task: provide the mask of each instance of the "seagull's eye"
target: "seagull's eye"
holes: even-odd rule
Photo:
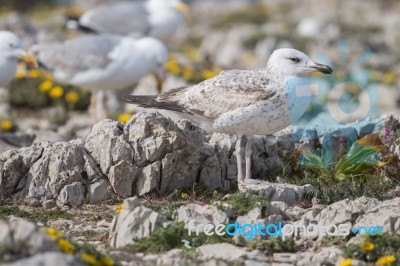
[[[9,47],[11,48],[15,48],[15,45],[13,43],[9,43]]]
[[[295,63],[297,63],[301,61],[299,58],[295,57],[292,57],[288,58],[288,59]]]

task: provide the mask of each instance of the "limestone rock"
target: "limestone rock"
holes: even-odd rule
[[[39,253],[50,251],[58,251],[58,248],[54,242],[32,223],[22,219],[14,218],[8,222],[0,221],[0,246],[2,247],[3,261],[6,262],[10,262]]]
[[[88,198],[88,202],[91,204],[96,204],[101,202],[107,199],[108,197],[107,191],[108,185],[109,184],[106,179],[100,179],[100,180],[94,183],[89,185],[88,190],[88,195],[87,193]]]
[[[239,184],[239,189],[242,191],[246,191],[259,194],[258,195],[271,201],[281,201],[289,205],[292,205],[303,199],[302,198],[306,195],[310,193],[317,194],[318,192],[315,188],[310,185],[299,186],[286,184],[282,184],[272,183],[266,181],[251,179],[249,180],[245,180],[244,184]]]
[[[134,166],[126,161],[122,161],[117,164],[110,167],[109,176],[109,180],[112,187],[115,193],[123,197],[128,197],[132,195],[134,191],[134,183],[137,177],[137,167]]]
[[[83,266],[87,265],[80,260],[71,255],[65,254],[58,252],[46,252],[44,253],[40,253],[28,258],[9,263],[2,264],[5,266],[27,266],[25,265],[34,266],[51,266],[55,265],[60,266]]]
[[[342,253],[340,248],[336,246],[331,246],[333,247],[324,247],[316,253],[312,252],[307,252],[301,253],[301,259],[298,260],[296,265],[302,266],[315,265],[335,265],[337,259]]]
[[[142,172],[142,177],[138,177],[138,189],[142,190],[141,184],[150,184],[150,188],[158,175],[160,179],[160,185],[156,187],[161,193],[166,193],[191,186],[195,183],[199,172],[201,168],[201,163],[212,150],[212,148],[204,144],[205,138],[204,132],[185,120],[181,120],[175,123],[171,120],[162,116],[157,113],[139,113],[130,120],[126,125],[124,131],[127,141],[132,146],[133,159],[136,166],[140,168],[150,167]],[[147,193],[145,189],[139,193]],[[160,163],[155,162],[160,161]]]
[[[110,246],[119,248],[133,243],[138,239],[149,236],[157,229],[161,226],[168,224],[167,219],[163,216],[142,205],[137,197],[133,197],[124,200],[121,212],[115,216],[112,222],[110,233]]]
[[[216,259],[220,259],[226,261],[232,262],[236,262],[239,260],[244,259],[246,255],[246,251],[243,249],[228,243],[220,243],[216,244],[210,244],[201,246],[198,248],[198,252],[200,257],[205,260]]]
[[[229,221],[226,213],[220,210],[216,206],[208,205],[204,205],[204,206],[196,204],[190,203],[191,204],[184,205],[174,212],[173,217],[176,222],[185,222],[185,227],[192,221],[190,225],[194,227],[200,224],[204,224],[202,225],[211,224],[216,225],[221,224],[225,224]]]
[[[61,190],[59,195],[57,199],[62,205],[60,206],[67,205],[74,206],[81,205],[84,201],[85,188],[84,187],[81,182],[74,182],[74,183],[64,186]]]

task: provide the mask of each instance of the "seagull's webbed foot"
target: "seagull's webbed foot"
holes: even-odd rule
[[[251,179],[251,161],[252,149],[251,145],[252,143],[252,138],[250,137],[248,137],[248,139],[245,150],[245,155],[246,169],[245,180],[250,179]]]

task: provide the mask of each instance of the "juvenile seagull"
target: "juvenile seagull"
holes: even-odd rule
[[[272,134],[285,128],[303,115],[311,98],[295,100],[289,98],[294,96],[290,91],[291,83],[298,78],[317,71],[330,75],[333,71],[329,66],[313,62],[308,56],[301,52],[293,49],[278,49],[271,55],[265,68],[253,70],[232,70],[226,71],[213,78],[204,81],[197,85],[174,89],[157,96],[125,96],[124,101],[138,105],[142,107],[167,110],[182,114],[207,131],[238,135],[236,146],[238,173],[238,182],[243,182],[243,173],[241,159],[241,139],[244,134],[248,139],[245,151],[246,163],[245,179],[251,179],[251,136]],[[311,94],[310,87],[300,86],[303,90],[301,94]]]
[[[17,64],[19,60],[24,60],[29,64],[34,63],[33,58],[23,49],[23,45],[22,41],[18,36],[11,32],[7,31],[0,31],[0,86],[4,86],[8,84],[15,76],[17,68]]]
[[[165,40],[173,34],[182,21],[183,16],[188,10],[188,6],[179,0],[142,0],[138,1],[121,1],[103,4],[88,11],[81,16],[77,22],[69,21],[68,24],[70,28],[79,28],[99,33],[111,33],[125,36],[128,35],[136,37],[147,36],[151,36]]]
[[[73,40],[58,44],[46,45],[40,45],[32,48],[32,52],[36,55],[40,65],[50,72],[51,72],[55,79],[63,83],[79,86],[90,90],[93,94],[99,91],[113,91],[125,88],[133,84],[148,73],[152,73],[156,76],[159,89],[161,88],[164,77],[164,66],[168,59],[168,50],[162,42],[152,37],[147,37],[140,39],[135,39],[113,35],[104,34],[102,35],[93,35],[83,36]],[[99,105],[95,113],[103,113],[102,106]]]

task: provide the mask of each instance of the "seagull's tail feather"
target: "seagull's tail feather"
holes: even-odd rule
[[[67,15],[65,24],[67,29],[72,30],[78,30],[85,33],[97,33],[95,30],[80,23],[80,16]]]
[[[136,104],[141,107],[148,108],[154,108],[156,104],[155,98],[156,100],[157,96],[152,96],[134,95],[126,95],[121,98],[121,101],[127,103],[132,104]]]
[[[139,107],[157,109],[161,109],[173,111],[183,113],[187,113],[187,111],[184,107],[180,106],[175,102],[159,101],[157,100],[158,96],[153,96],[133,95],[122,96],[121,101],[123,102],[131,104],[137,104]]]

